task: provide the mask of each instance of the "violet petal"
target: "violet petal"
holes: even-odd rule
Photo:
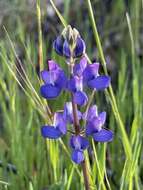
[[[61,92],[61,88],[57,87],[59,86],[54,86],[50,84],[44,84],[46,85],[42,85],[40,88],[40,92],[42,96],[43,97],[47,99],[50,99],[55,98],[59,96]]]
[[[112,141],[113,137],[113,132],[110,130],[103,129],[98,132],[93,134],[93,137],[95,141],[100,142],[108,142]]]
[[[68,43],[66,39],[63,45],[63,55],[68,58],[71,56],[70,48]]]
[[[86,104],[88,100],[88,98],[85,92],[80,91],[76,91],[78,92],[74,93],[74,99],[75,103],[81,106],[87,105]]]
[[[60,55],[61,57],[63,54],[63,37],[62,36],[58,36],[54,42],[53,45],[54,50],[55,48],[56,53]]]
[[[44,138],[55,139],[57,139],[61,137],[62,135],[62,133],[56,128],[52,126],[43,126],[41,129],[41,133]]]
[[[88,82],[88,86],[91,88],[95,88],[97,90],[103,90],[109,86],[110,84],[110,77],[108,76],[99,76],[95,78],[96,79],[91,80]]]
[[[83,55],[84,52],[85,54],[85,50],[86,48],[84,40],[80,37],[78,37],[76,41],[76,46],[74,52],[74,57],[79,57]]]
[[[72,161],[73,161],[77,164],[80,164],[84,159],[84,155],[82,151],[77,150],[73,150],[71,157]]]

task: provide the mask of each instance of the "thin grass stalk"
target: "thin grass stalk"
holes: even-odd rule
[[[86,107],[85,115],[87,115],[89,109],[94,97],[95,93],[95,91],[93,90],[91,95],[90,95],[88,103]],[[111,189],[110,184],[108,180],[107,174],[105,170],[105,176],[109,190]],[[100,174],[99,173],[99,178],[101,178]],[[100,165],[99,168],[97,169],[100,169]],[[105,149],[106,149],[106,148],[105,147]],[[94,148],[94,150],[95,150],[95,149]],[[97,159],[97,161],[98,161],[98,160]],[[103,186],[103,188],[104,188],[104,187]]]
[[[127,187],[131,188],[131,184],[133,184],[133,177],[136,176],[136,169],[139,157],[141,148],[141,144],[139,139],[139,135],[138,134],[137,139],[135,143],[135,146],[133,151],[132,160],[130,160],[126,159],[124,167],[122,174],[122,182],[120,188],[120,190],[123,189],[125,189],[125,186],[129,186]]]
[[[37,10],[37,14],[38,28],[38,61],[39,69],[40,71],[44,69],[43,60],[43,55],[42,40],[42,36],[41,21],[41,15],[40,4],[40,0],[37,0],[36,5]]]
[[[110,84],[109,89],[107,92],[107,96],[109,96],[109,100],[111,97],[111,102],[110,102],[112,106],[113,112],[115,116],[116,120],[120,127],[121,132],[124,144],[123,142],[123,144],[126,155],[129,159],[131,159],[132,153],[132,152],[129,140],[126,132],[125,129],[124,125],[119,112],[118,109],[114,93],[111,85]],[[91,5],[91,1],[89,0],[87,0],[87,2],[89,13],[91,20],[92,25],[95,39],[99,53],[101,60],[101,61],[103,68],[105,74],[108,75],[107,66],[106,68],[106,63],[102,47],[101,43],[97,29],[96,23],[94,17],[93,10]]]
[[[50,0],[50,2],[57,15],[64,27],[68,26],[67,25],[66,21],[65,20],[56,7],[53,1],[54,0]]]
[[[38,28],[38,64],[40,73],[44,68],[43,59],[43,54],[42,37],[41,20],[41,15],[40,4],[40,0],[37,0],[36,3],[37,8],[37,12]],[[53,155],[53,151],[51,150],[55,150],[56,146],[54,143],[53,143],[48,139],[46,139],[46,144],[47,150],[49,153],[51,162],[53,167],[54,178],[55,184],[57,181],[57,169],[54,165],[52,157]],[[51,111],[48,105],[48,103],[45,99],[44,102],[44,103],[47,108],[48,113],[50,113],[49,117],[50,119],[50,120],[48,119],[51,125],[53,123],[53,119]],[[56,156],[55,154],[54,157],[58,157],[58,153]],[[47,123],[47,119],[45,119],[45,123]],[[50,148],[50,152],[49,150]],[[56,150],[55,153],[56,154]],[[41,82],[42,84],[42,81]]]
[[[105,171],[105,178],[107,183],[107,187],[108,185],[109,190],[112,190],[109,182],[106,170]]]
[[[104,175],[103,177],[102,172],[100,168],[99,162],[97,156],[97,154],[94,141],[93,140],[92,138],[92,145],[94,153],[95,159],[97,166],[97,167],[99,174],[100,182],[102,186],[103,190],[106,190],[106,187],[104,183]]]
[[[75,169],[73,165],[70,173],[70,176],[69,176],[66,188],[66,190],[70,190],[72,180],[74,173]]]
[[[34,70],[35,70],[35,67],[32,61],[27,49],[25,43],[23,41],[23,46],[25,50],[27,57],[29,61],[29,62]],[[40,86],[41,83],[39,78],[37,74],[36,76],[37,80]]]
[[[130,17],[128,13],[126,13],[127,24],[128,26],[129,33],[131,44],[131,50],[132,66],[133,77],[132,84],[133,88],[132,89],[133,98],[134,110],[134,114],[137,114],[138,112],[139,107],[138,102],[139,102],[138,85],[138,81],[136,73],[137,69],[135,63],[135,42],[133,33],[131,23]]]
[[[42,108],[41,110],[41,105],[35,97],[34,96],[32,99],[31,94],[29,94],[29,92],[24,88],[20,82],[12,69],[7,62],[7,60],[5,60],[5,59],[0,53],[0,55],[4,61],[6,65],[8,68],[8,69],[12,75],[19,85],[28,98],[31,100],[32,104],[33,106],[34,104],[34,106],[38,111],[41,115],[45,115],[45,113],[44,113]],[[37,104],[35,107],[35,102]]]
[[[43,50],[42,39],[42,35],[41,20],[41,15],[40,4],[40,0],[37,0],[36,2],[37,12],[38,28],[38,61],[39,69],[40,73],[44,68],[43,59]],[[52,113],[48,105],[48,103],[45,99],[44,102],[46,104],[47,112],[48,116],[50,121],[52,122]]]
[[[8,62],[5,62],[7,65],[9,69],[9,70],[12,74],[24,92],[28,97],[30,97],[31,101],[33,98],[34,100],[37,104],[39,106],[35,108],[41,113],[43,112],[44,114],[41,115],[45,115],[45,110],[44,105],[40,98],[35,89],[31,83],[30,80],[23,67],[21,61],[18,56],[16,52],[15,48],[12,42],[8,32],[4,26],[3,25],[4,30],[6,33],[8,39],[12,48],[12,50],[14,54],[20,65],[24,75],[24,77],[21,73],[15,64],[13,66],[10,62],[10,65],[15,67],[20,76],[23,80],[24,82],[30,90],[32,93],[33,95],[33,92],[35,96],[31,97],[31,96],[27,91],[22,85],[18,79],[14,72],[12,72],[12,68],[10,68],[8,64],[6,63]],[[51,112],[49,107],[47,104],[46,109],[47,107],[46,111],[48,116],[48,120],[51,120]],[[42,107],[42,110],[41,108],[39,107]],[[40,111],[39,109],[40,108]]]
[[[8,32],[4,26],[3,29],[4,27],[4,31],[5,31],[11,46],[14,54],[19,63],[24,75],[24,77],[19,70],[15,64],[14,66],[19,74],[20,76],[23,80],[27,86],[27,88],[28,86],[30,90],[31,88],[32,93],[33,91],[35,95],[40,103],[43,105],[41,100],[39,96],[31,83],[29,78],[28,77],[28,76],[25,71],[22,65],[21,61],[18,56],[17,54],[14,46],[8,33]]]
[[[0,180],[0,184],[4,184],[2,185],[6,186],[7,189],[7,186],[10,186],[10,183]]]
[[[134,145],[137,140],[135,140],[139,137],[137,135],[138,129],[140,125],[140,117],[139,119],[140,105],[139,88],[138,83],[139,85],[139,79],[137,74],[138,72],[138,66],[136,63],[136,54],[135,56],[136,51],[135,47],[139,46],[138,45],[138,29],[136,28],[138,24],[139,16],[135,16],[135,21],[134,32],[133,34],[133,30],[130,17],[128,13],[126,13],[126,17],[129,33],[131,44],[131,49],[132,67],[133,79],[132,84],[133,88],[132,89],[133,98],[133,102],[135,118],[133,122],[133,124],[131,130],[131,138],[132,146]],[[133,183],[133,176],[135,180],[135,185],[138,190],[139,188],[138,180],[138,175],[137,168],[134,169],[137,170],[133,172],[133,162],[137,162],[137,156],[136,158],[132,163],[129,170],[129,173],[132,173],[132,177],[131,175],[130,180],[129,189],[130,187],[132,188],[131,184]],[[138,9],[138,14],[137,11],[137,6],[139,8],[140,7],[136,5],[140,3],[139,2],[138,0],[135,4],[136,8],[135,9],[135,14],[139,15],[139,11]],[[134,148],[135,149],[134,152],[137,150]],[[135,146],[136,148],[136,145]]]
[[[62,147],[66,153],[69,158],[70,158],[70,154],[69,151],[66,146],[62,140],[61,138],[60,140],[59,140],[62,146]],[[77,166],[74,164],[73,167],[74,167],[76,171],[80,178],[81,176],[81,174]]]
[[[135,188],[138,190],[140,190],[140,182],[138,174],[138,170],[139,166],[136,168],[135,177]]]

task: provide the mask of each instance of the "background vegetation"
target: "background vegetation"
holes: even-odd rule
[[[107,111],[108,115],[106,126],[113,130],[115,134],[113,142],[106,144],[94,144],[89,157],[91,165],[90,169],[92,189],[135,190],[143,189],[143,163],[142,158],[143,154],[142,150],[143,128],[143,86],[142,82],[143,68],[143,0],[95,0],[91,1],[95,20],[91,19],[92,11],[89,7],[89,1],[85,0],[56,0],[55,4],[67,22],[79,30],[86,42],[88,55],[92,61],[100,61],[103,66],[100,71],[105,72],[104,65],[104,57],[107,63],[107,69],[112,78],[112,87],[116,98],[112,97],[111,89],[104,94],[98,92],[94,98],[94,102],[103,110]],[[39,60],[39,38],[37,13],[39,9],[36,9],[36,1],[32,0],[0,0],[0,189],[3,190],[75,190],[80,190],[84,189],[82,173],[81,168],[72,163],[70,159],[70,153],[66,146],[68,137],[56,142],[50,141],[45,142],[40,133],[40,128],[43,123],[48,122],[47,107],[44,100],[40,97],[39,92],[40,81],[38,76],[39,70],[38,62]],[[55,54],[52,50],[52,42],[57,35],[63,30],[63,26],[55,12],[49,1],[41,0],[40,8],[41,12],[41,16],[43,51],[43,62],[46,68],[46,60],[54,57],[64,68],[65,64],[63,59]],[[69,98],[63,93],[57,101],[48,101],[49,106],[53,111],[62,109],[64,102]],[[100,49],[95,30],[94,21],[96,21],[97,27],[102,45],[102,49]],[[103,49],[104,56],[101,55]]]

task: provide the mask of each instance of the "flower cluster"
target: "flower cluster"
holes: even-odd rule
[[[80,37],[79,33],[75,28],[73,29],[69,26],[63,30],[62,35],[58,36],[56,40],[54,41],[53,46],[55,50],[57,53],[58,54],[62,56],[65,56],[66,58],[70,58],[71,56],[75,58],[82,56],[85,51],[85,44],[84,40]]]
[[[89,109],[84,109],[87,110],[83,113],[79,110],[81,106],[85,108],[88,102],[87,88],[95,91],[102,90],[106,89],[110,84],[110,77],[105,75],[99,75],[99,63],[95,63],[89,64],[86,58],[85,53],[85,43],[81,37],[76,29],[72,29],[69,25],[61,35],[57,37],[53,44],[53,47],[58,55],[66,57],[67,62],[70,69],[70,77],[67,77],[64,71],[56,62],[52,60],[48,61],[47,70],[43,70],[41,73],[41,77],[44,83],[40,88],[41,96],[47,99],[53,99],[59,96],[62,91],[66,91],[66,92],[71,94],[71,101],[65,103],[64,110],[61,112],[56,112],[54,115],[52,124],[43,126],[41,129],[42,137],[52,139],[57,139],[61,137],[71,130],[67,130],[67,126],[73,126],[72,134],[70,138],[69,144],[72,150],[72,154],[71,158],[75,163],[80,164],[84,159],[84,150],[88,148],[89,144],[88,138],[91,136],[95,141],[100,142],[110,142],[113,138],[113,132],[110,130],[103,127],[106,119],[106,112],[98,113],[97,106],[95,105],[90,106]],[[84,126],[81,126],[81,123],[84,123]]]

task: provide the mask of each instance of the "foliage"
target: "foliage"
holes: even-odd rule
[[[123,190],[130,189],[142,189],[143,172],[142,156],[143,94],[142,75],[143,71],[142,58],[142,25],[141,18],[143,5],[141,0],[123,1],[124,0],[112,1],[77,1],[63,0],[61,4],[57,4],[58,10],[62,12],[63,18],[67,21],[65,23],[73,24],[79,30],[86,42],[88,48],[87,50],[91,60],[99,60],[102,65],[102,69],[103,73],[108,71],[112,77],[112,88],[105,92],[105,96],[99,93],[93,100],[98,105],[105,108],[108,115],[108,124],[115,134],[113,142],[108,144],[94,144],[92,141],[94,161],[91,164],[89,156],[91,179],[92,189],[119,189]],[[43,125],[43,119],[48,123],[47,108],[45,101],[41,98],[39,93],[40,81],[38,75],[39,70],[38,63],[39,61],[38,52],[39,54],[37,21],[35,8],[36,4],[32,4],[30,11],[27,3],[32,1],[24,1],[14,0],[12,1],[3,1],[4,5],[0,2],[4,10],[16,10],[11,12],[7,11],[6,16],[1,14],[2,21],[1,24],[0,58],[0,146],[0,189],[19,190],[43,190],[84,189],[82,173],[81,169],[71,162],[70,157],[70,152],[66,148],[67,139],[61,140],[54,142],[49,139],[46,143],[41,136],[40,131],[40,126]],[[51,9],[48,3],[47,13],[43,4],[41,10],[42,34],[42,41],[43,63],[46,64],[47,58],[53,58],[64,67],[63,59],[55,54],[51,48],[51,43],[56,35],[56,31],[61,31],[63,26],[55,12],[51,17],[49,13]],[[48,105],[53,111],[62,109],[64,102],[68,97],[63,92],[58,98],[60,102],[58,106],[53,100],[48,101]],[[107,62],[107,68],[105,68],[105,62]],[[107,103],[104,106],[105,98]]]

